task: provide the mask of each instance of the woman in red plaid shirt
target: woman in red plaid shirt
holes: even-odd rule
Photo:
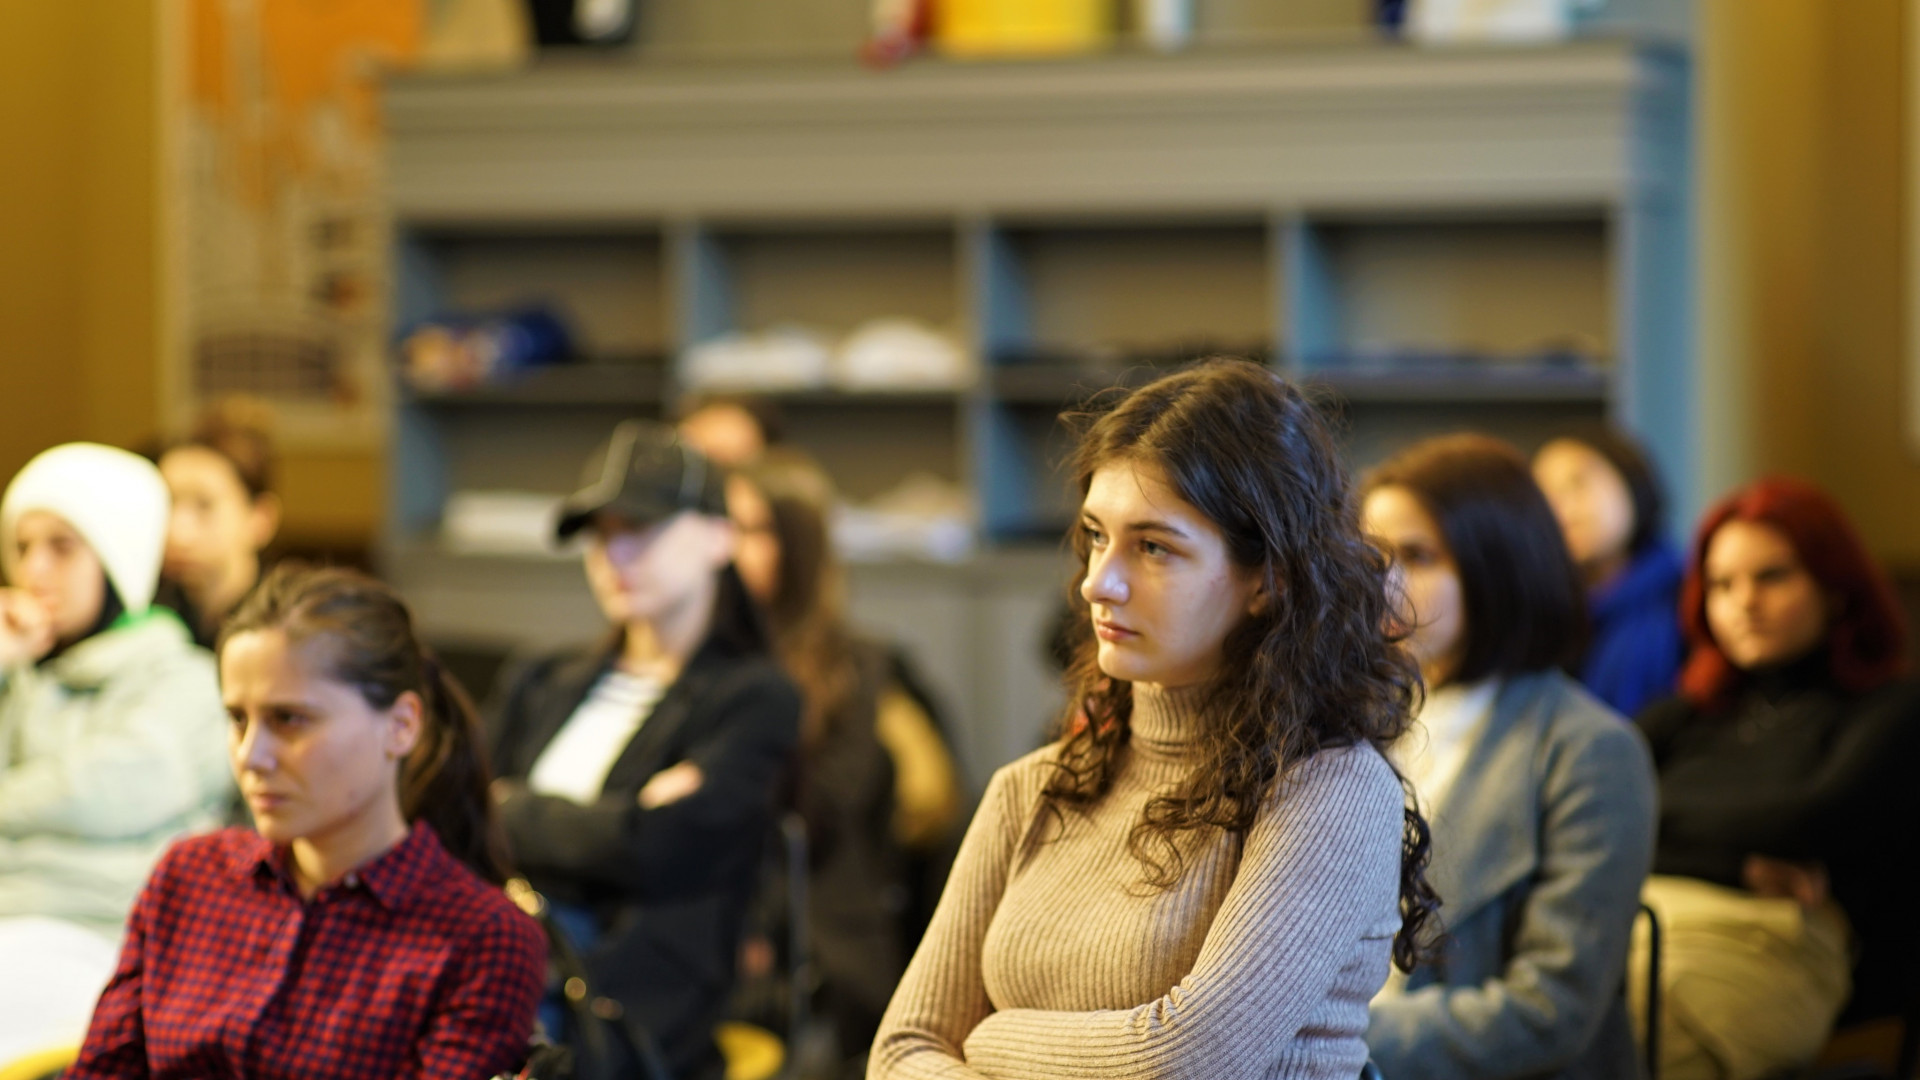
[[[163,857],[134,906],[118,968],[99,1002],[72,1077],[386,1078],[470,1080],[513,1069],[524,1058],[545,979],[544,935],[498,888],[506,875],[469,702],[415,638],[408,610],[388,588],[353,572],[282,566],[228,620],[219,647],[222,694],[231,722],[231,765],[257,826],[182,840]]]

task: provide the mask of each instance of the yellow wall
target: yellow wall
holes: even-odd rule
[[[0,0],[0,136],[7,148],[7,165],[0,173],[0,336],[0,476],[10,476],[29,456],[52,443],[80,438],[126,443],[151,436],[156,418],[157,356],[157,130],[154,119],[156,5],[125,0],[81,4]]]
[[[355,549],[372,545],[378,528],[384,499],[385,457],[370,451],[303,452],[283,455],[278,486],[287,512],[280,540],[290,546],[329,549]]]
[[[0,0],[0,137],[7,148],[7,167],[0,169],[0,484],[36,452],[56,443],[82,438],[135,447],[154,437],[160,424],[160,214],[159,19],[166,4],[117,0],[84,3]],[[281,486],[288,512],[282,539],[297,546],[352,547],[367,543],[377,526],[382,484],[380,459],[370,453],[294,453],[283,462]]]
[[[1794,472],[1825,484],[1843,500],[1878,554],[1901,570],[1920,570],[1920,461],[1909,447],[1903,424],[1906,343],[1907,35],[1905,0],[1705,0],[1701,20],[1701,312],[1707,488],[1715,491],[1764,471]]]

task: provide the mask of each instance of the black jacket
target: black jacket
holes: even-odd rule
[[[585,956],[597,993],[611,997],[652,1032],[676,1080],[721,1076],[722,1062],[711,1037],[733,985],[742,920],[755,890],[762,846],[776,816],[775,798],[795,750],[801,706],[798,693],[773,660],[714,637],[694,655],[610,770],[601,800],[590,807],[517,788],[499,807],[514,861],[535,887],[556,900],[590,906],[597,914],[602,936]],[[499,777],[520,781],[617,655],[617,643],[594,651],[547,657],[509,672],[487,715],[492,762]],[[695,794],[655,810],[640,809],[637,794],[655,772],[689,760],[701,768],[705,782]]]

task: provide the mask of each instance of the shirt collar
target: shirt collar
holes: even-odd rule
[[[1427,694],[1418,718],[1434,748],[1467,740],[1490,712],[1501,681],[1497,678],[1488,678],[1471,683],[1446,685]]]
[[[438,868],[448,858],[431,825],[417,821],[399,844],[346,875],[337,887],[362,889],[378,903],[389,910],[403,910],[422,894]],[[294,883],[286,849],[274,846],[251,830],[235,830],[241,833],[232,850],[232,867],[237,876],[249,880],[270,876],[291,889]]]

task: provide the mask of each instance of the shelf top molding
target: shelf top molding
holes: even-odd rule
[[[1678,197],[1684,158],[1663,149],[1684,136],[1687,76],[1684,55],[1670,48],[1607,40],[1544,48],[1426,49],[1392,45],[1316,50],[1109,57],[1047,62],[922,62],[879,73],[848,65],[538,67],[509,75],[397,78],[386,95],[392,195],[399,220],[413,224],[720,219],[749,221],[920,216],[1272,212],[1416,207],[1609,206],[1633,199]]]

